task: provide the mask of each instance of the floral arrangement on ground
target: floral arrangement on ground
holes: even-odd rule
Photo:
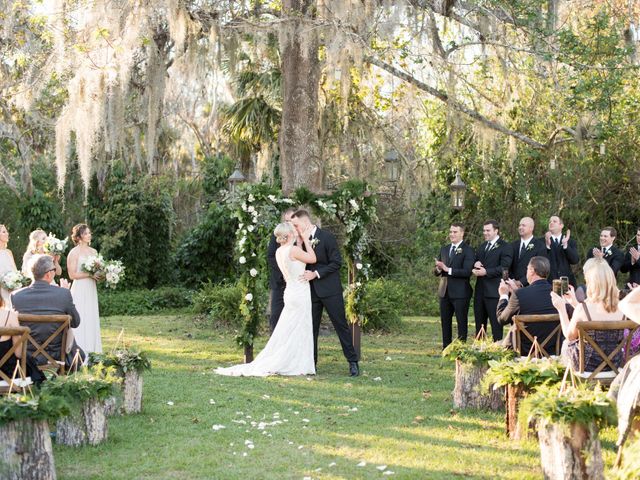
[[[442,357],[449,360],[458,360],[463,363],[477,365],[487,365],[491,361],[512,360],[516,354],[513,350],[508,349],[499,344],[485,340],[477,340],[467,343],[456,339],[442,351]]]

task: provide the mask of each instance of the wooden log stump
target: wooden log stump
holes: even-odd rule
[[[56,480],[56,475],[51,440],[47,421],[24,419],[11,422],[0,426],[0,478],[4,480]]]
[[[119,414],[121,409],[119,400],[118,396],[114,395],[109,397],[104,401],[105,413],[106,417],[117,415]]]
[[[541,421],[539,424],[538,433],[541,456],[541,463],[543,474],[545,480],[604,480],[603,462],[597,427],[593,424],[586,426],[575,424],[568,426]]]
[[[519,440],[529,436],[530,431],[528,428],[523,430],[518,420],[518,415],[520,402],[526,397],[526,392],[521,385],[507,385],[505,393],[505,400],[506,410],[505,414],[506,434],[513,440]]]
[[[139,371],[134,370],[130,370],[125,373],[123,384],[123,409],[126,414],[137,413],[141,412],[143,389],[143,378]]]
[[[57,422],[57,432],[56,439],[57,443],[72,446],[80,446],[85,444],[96,445],[107,439],[107,425],[104,402],[94,399],[85,401],[79,412],[73,412],[70,416],[64,417]]]
[[[453,394],[453,400],[454,408],[459,409],[471,408],[476,409],[499,410],[503,408],[504,404],[504,389],[491,390],[489,393],[482,393],[480,385],[482,380],[488,369],[486,365],[478,365],[463,363],[456,359],[455,383]]]

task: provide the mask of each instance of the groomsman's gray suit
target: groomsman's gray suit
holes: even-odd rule
[[[11,297],[13,308],[19,313],[37,315],[71,315],[70,324],[71,328],[77,328],[80,324],[80,316],[74,304],[72,296],[68,289],[51,285],[41,280],[35,282],[30,286],[13,293]],[[53,323],[35,323],[29,324],[28,322],[23,325],[31,328],[31,334],[38,343],[43,343],[60,325]],[[52,356],[59,355],[61,344],[61,337],[59,334],[45,349]],[[42,354],[35,359],[39,364],[46,363],[46,359]],[[74,340],[70,353],[74,354],[78,347]],[[27,350],[31,355],[35,350],[30,343]],[[84,358],[84,351],[80,353]]]

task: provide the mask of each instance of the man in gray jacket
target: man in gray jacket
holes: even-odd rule
[[[34,281],[31,286],[22,289],[12,294],[12,303],[14,310],[21,314],[44,315],[71,315],[71,320],[70,324],[71,328],[77,328],[81,320],[72,298],[70,291],[66,288],[59,287],[51,284],[54,278],[56,269],[52,257],[43,254],[32,263],[32,270]],[[31,328],[31,336],[40,344],[44,343],[49,336],[53,334],[60,325],[55,323],[32,323],[26,322],[22,325]],[[61,345],[62,335],[58,336],[48,344],[45,349],[52,357],[59,358],[61,348],[67,347]],[[76,350],[80,350],[80,354],[84,362],[85,354],[77,345],[74,340],[67,356],[67,365],[69,365]],[[40,364],[46,363],[46,359],[42,354],[34,359]],[[31,355],[36,351],[32,344],[28,344],[28,351]]]

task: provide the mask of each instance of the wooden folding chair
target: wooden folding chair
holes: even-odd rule
[[[523,356],[527,356],[529,352],[523,352],[521,348],[523,335],[528,339],[533,346],[534,342],[534,337],[537,338],[540,352],[544,357],[549,357],[552,355],[560,355],[562,335],[559,314],[546,314],[544,315],[514,315],[513,321],[516,328],[515,333],[516,340],[515,349]],[[557,323],[557,326],[544,338],[534,335],[528,330],[527,326],[542,323]],[[555,351],[550,353],[545,348],[554,337],[556,338]]]
[[[21,342],[17,345],[12,343],[11,347],[0,360],[0,394],[5,394],[13,392],[20,391],[22,387],[26,386],[31,383],[31,379],[26,374],[27,341],[30,329],[26,327],[0,327],[0,336],[20,336]],[[15,354],[19,350],[21,354],[19,361],[21,375],[17,378],[13,378],[4,372],[2,368]]]
[[[65,371],[66,343],[71,319],[70,315],[40,315],[22,314],[18,313],[18,318],[21,325],[27,326],[40,323],[48,323],[59,324],[55,331],[52,333],[41,343],[34,339],[30,332],[28,336],[28,343],[33,348],[27,348],[32,357],[37,360],[40,355],[44,356],[47,362],[43,364],[39,364],[39,369],[43,371],[50,370],[63,375]],[[59,352],[48,352],[47,348],[51,342],[57,338],[60,335],[60,343],[61,347]]]
[[[591,381],[598,381],[605,385],[609,385],[617,375],[628,359],[631,340],[634,332],[639,326],[635,322],[627,320],[619,321],[583,321],[576,324],[578,329],[579,337],[579,370],[576,374],[584,379]],[[612,332],[615,331],[620,331],[620,340],[614,349],[609,353],[604,352],[601,346],[596,341],[593,336],[593,333],[598,331]],[[585,370],[585,350],[588,344],[600,357],[601,361],[595,370],[590,372]],[[614,359],[624,348],[624,355],[621,365],[615,365]],[[625,338],[624,333],[625,328],[629,330],[629,334]],[[608,367],[611,370],[604,370]]]

